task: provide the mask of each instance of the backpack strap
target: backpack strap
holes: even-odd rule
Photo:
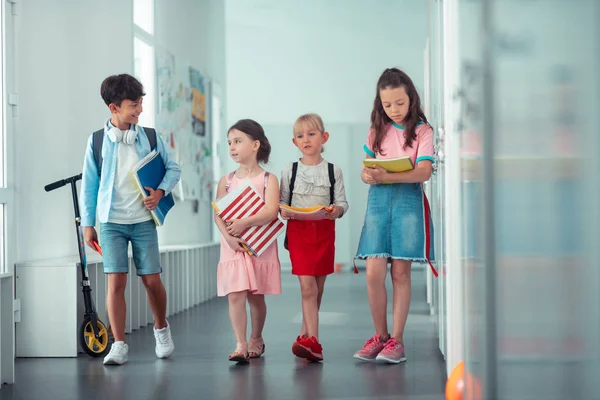
[[[102,175],[101,174],[102,165],[103,161],[102,156],[102,149],[104,134],[104,129],[101,129],[93,132],[92,142],[94,159],[97,167],[98,172],[98,176]]]
[[[230,173],[226,176],[226,184],[225,188],[226,192],[230,192],[229,191],[231,184],[231,182],[235,174],[235,171],[234,171]]]
[[[328,169],[330,185],[330,205],[336,204],[335,203],[335,182],[334,164],[330,163],[328,163]]]
[[[102,167],[103,161],[102,154],[102,150],[104,135],[104,129],[101,129],[94,132],[92,141],[93,149],[94,160],[95,160],[99,177],[101,174]],[[156,130],[152,128],[143,127],[145,133],[149,141],[151,150],[157,150],[157,137]]]
[[[264,180],[263,197],[265,200],[266,203],[266,190],[268,183],[270,173],[267,171],[265,171]]]
[[[335,203],[335,184],[336,180],[335,179],[334,164],[328,162],[328,172],[330,184],[330,205]],[[292,175],[290,180],[289,191],[290,192],[289,199],[289,204],[291,207],[292,201],[293,191],[297,174],[298,162],[294,162],[292,166]]]
[[[157,134],[155,129],[146,127],[143,127],[150,144],[150,148],[152,152],[152,150],[157,150]]]
[[[293,191],[295,183],[298,167],[298,162],[294,162],[292,166],[292,173],[289,186],[289,206],[291,206],[292,205],[292,201]]]

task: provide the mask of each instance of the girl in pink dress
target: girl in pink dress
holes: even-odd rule
[[[278,259],[277,242],[273,242],[259,257],[249,255],[245,252],[239,235],[250,226],[262,226],[277,218],[279,209],[279,187],[277,177],[264,170],[258,163],[268,163],[271,147],[262,127],[255,121],[247,119],[239,121],[228,130],[229,153],[233,160],[239,164],[239,168],[220,179],[217,191],[217,199],[222,198],[228,192],[246,180],[250,180],[265,202],[266,206],[253,216],[229,221],[227,225],[215,213],[215,221],[222,234],[221,243],[220,261],[218,265],[217,280],[218,296],[228,296],[230,317],[237,344],[235,351],[229,355],[229,360],[237,362],[246,362],[251,358],[258,358],[266,351],[262,335],[266,314],[265,294],[281,294],[280,264]],[[246,328],[247,323],[246,302],[249,302],[252,325],[250,339],[248,344]]]

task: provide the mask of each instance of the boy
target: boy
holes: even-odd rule
[[[88,139],[83,169],[81,191],[81,225],[85,227],[84,238],[89,247],[98,240],[95,228],[97,213],[100,224],[100,242],[103,252],[104,273],[108,275],[107,307],[110,324],[115,341],[104,361],[104,365],[120,365],[128,362],[128,346],[125,342],[126,303],[124,294],[127,282],[128,264],[128,245],[131,241],[136,271],[143,281],[154,317],[155,352],[158,358],[169,358],[175,350],[169,325],[166,319],[166,292],[160,277],[161,269],[156,227],[150,213],[157,205],[160,199],[171,191],[180,179],[180,168],[176,162],[170,159],[163,142],[154,130],[138,126],[138,119],[143,110],[142,103],[145,94],[142,84],[133,76],[122,74],[106,78],[101,85],[101,95],[112,115],[98,135],[102,135],[101,157],[98,163],[98,145],[94,154],[94,133]],[[166,173],[157,190],[146,188],[151,194],[144,200],[135,186],[131,171],[133,166],[151,151],[152,141],[165,162]]]

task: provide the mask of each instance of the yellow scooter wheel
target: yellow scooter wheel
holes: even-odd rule
[[[95,337],[91,319],[92,318],[86,316],[80,327],[79,334],[79,340],[80,346],[86,354],[92,357],[100,357],[105,355],[109,348],[109,336],[108,331],[103,322],[97,319],[97,323],[99,332],[99,338]]]

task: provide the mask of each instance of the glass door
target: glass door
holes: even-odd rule
[[[434,141],[436,160],[432,177],[427,186],[434,228],[435,265],[439,275],[437,279],[433,278],[429,268],[428,277],[431,312],[438,317],[436,318],[439,337],[439,347],[444,357],[446,353],[446,295],[445,288],[446,276],[444,207],[445,203],[444,189],[445,166],[444,129],[443,64],[443,4],[441,0],[429,0],[429,38],[425,58],[426,63],[425,84],[426,90],[425,97],[426,115],[434,130]]]
[[[445,310],[445,353],[449,372],[463,359],[486,399],[535,398],[596,398],[599,388],[600,357],[597,339],[600,334],[600,274],[598,265],[600,226],[599,140],[598,136],[600,96],[600,34],[597,21],[600,17],[600,2],[588,0],[523,1],[443,0],[443,126],[444,136],[439,137],[444,154],[436,175],[437,191],[443,179],[443,210],[435,216],[445,232],[441,292],[445,290],[446,303],[439,302],[440,321]]]

